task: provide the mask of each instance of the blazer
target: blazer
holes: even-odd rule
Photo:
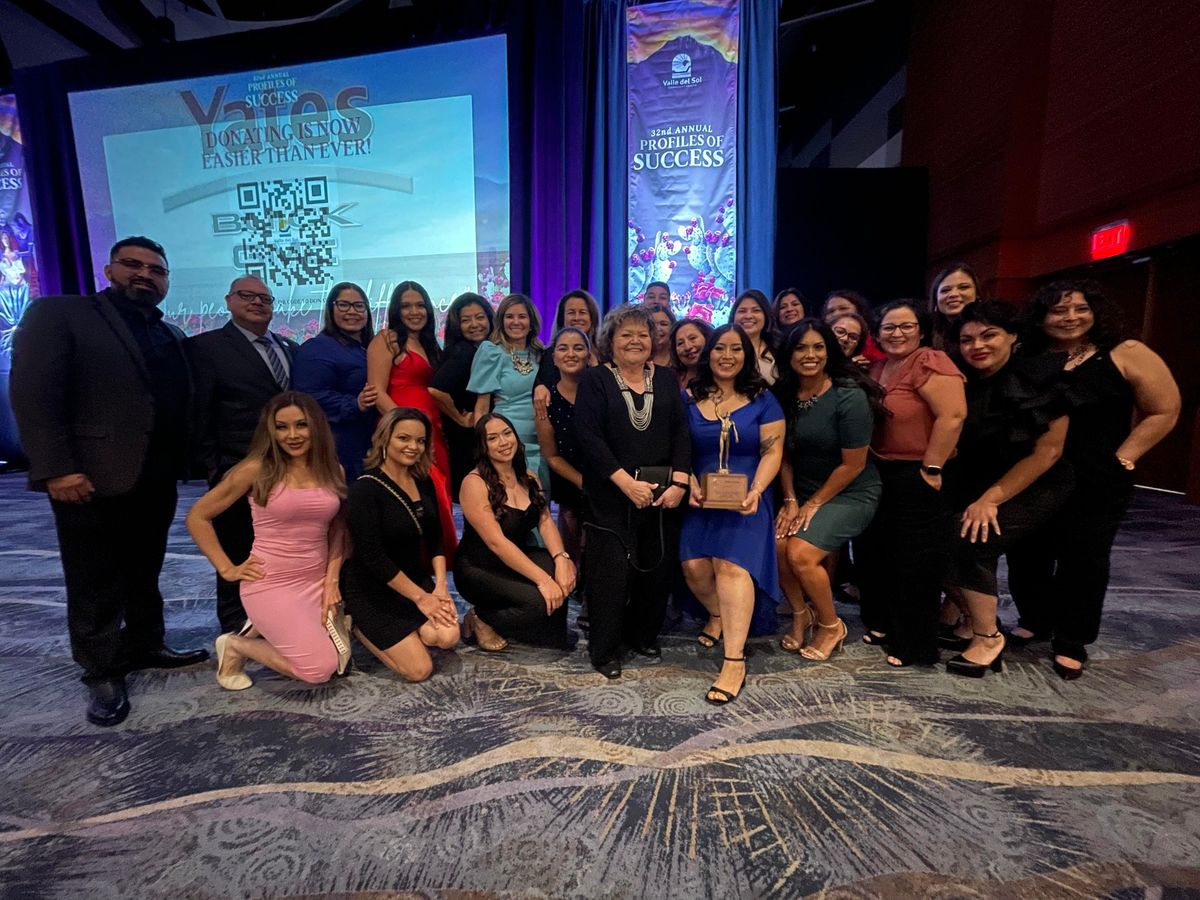
[[[137,341],[104,292],[86,296],[49,296],[35,299],[26,311],[14,336],[10,396],[24,450],[30,461],[29,480],[31,489],[44,490],[46,480],[73,473],[87,474],[99,496],[115,496],[131,490],[141,474],[154,422],[154,402],[149,370]],[[182,355],[184,335],[177,327],[166,323]],[[186,461],[180,459],[179,475],[186,475]]]
[[[193,429],[196,436],[197,463],[212,483],[245,457],[262,409],[281,390],[267,363],[231,320],[220,328],[189,338],[186,345],[191,358],[195,384],[194,422]],[[295,372],[295,355],[299,348],[296,343],[275,333],[269,335],[287,352],[290,373]]]

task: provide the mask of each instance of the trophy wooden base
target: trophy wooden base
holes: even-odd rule
[[[702,482],[703,500],[700,507],[708,509],[740,510],[748,492],[748,480],[746,475],[726,472],[714,472],[703,475]]]

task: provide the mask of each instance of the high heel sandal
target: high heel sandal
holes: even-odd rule
[[[473,610],[465,614],[462,625],[462,639],[464,643],[477,645],[480,649],[486,652],[498,652],[507,648],[508,644],[507,640],[497,634],[492,639],[479,634],[479,627],[483,624]]]
[[[840,630],[840,634],[828,652],[822,651],[811,646],[806,646],[800,649],[799,653],[803,658],[813,661],[825,661],[829,659],[836,653],[842,650],[844,641],[848,633],[848,629],[844,621],[839,618],[835,624],[827,625],[817,622],[815,627],[830,630]]]
[[[717,687],[715,683],[709,688],[705,695],[706,702],[715,705],[725,705],[737,699],[745,685],[746,679],[746,673],[744,672],[741,682],[736,692],[732,693],[722,688]],[[723,657],[724,661],[746,663],[746,656],[736,658],[727,656]],[[717,694],[721,696],[716,697],[708,696],[711,694]]]
[[[703,649],[712,649],[721,640],[721,636],[714,636],[703,629],[696,637],[696,641]],[[720,614],[709,614],[710,619],[720,619]]]
[[[252,686],[253,682],[251,678],[243,672],[222,675],[221,670],[228,647],[228,642],[232,634],[222,634],[215,639],[215,652],[217,659],[216,679],[219,685],[226,690],[235,691],[243,690]]]
[[[872,646],[884,646],[887,642],[887,635],[873,630],[867,630],[862,637],[862,643]]]
[[[982,678],[989,669],[1000,674],[1003,669],[1003,657],[1005,650],[1005,643],[1002,642],[1000,649],[995,658],[989,663],[977,663],[967,659],[960,653],[946,662],[947,672],[959,675],[976,678]],[[977,636],[987,639],[1004,638],[1003,633],[997,629],[994,633],[988,634],[972,632]]]
[[[815,616],[811,606],[806,605],[803,612],[798,615],[794,614],[793,625],[793,631],[796,627],[796,624],[803,619],[806,623],[801,630],[799,641],[791,634],[784,635],[780,640],[780,645],[783,650],[793,653],[798,653],[808,642],[810,633],[815,623]]]

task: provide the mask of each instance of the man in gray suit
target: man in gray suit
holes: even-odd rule
[[[186,342],[196,381],[195,426],[200,466],[206,472],[210,485],[214,485],[246,455],[262,409],[275,394],[290,388],[292,365],[298,344],[268,330],[273,316],[274,297],[261,279],[251,276],[235,278],[225,299],[232,319],[222,327],[196,336]],[[224,551],[236,565],[249,556],[254,537],[248,501],[243,497],[212,522]],[[238,584],[217,576],[217,615],[223,632],[238,631],[246,621]]]
[[[68,621],[73,657],[82,666],[91,697],[86,718],[102,727],[119,724],[130,712],[124,676],[131,669],[180,666],[205,661],[206,650],[178,652],[164,646],[163,600],[158,583],[177,499],[176,481],[187,473],[190,376],[180,330],[164,322],[159,307],[170,285],[163,247],[146,237],[131,237],[115,243],[104,271],[110,287],[92,296],[43,296],[29,306],[15,335],[10,395],[24,449],[30,461],[30,488],[48,492],[55,519],[67,591]]]

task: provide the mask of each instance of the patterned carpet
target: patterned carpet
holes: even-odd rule
[[[49,506],[12,475],[0,477],[0,595],[6,623],[0,635],[0,772],[0,893],[5,897],[768,897],[1200,897],[1200,512],[1174,497],[1141,491],[1119,540],[1104,632],[1085,678],[1069,684],[1054,676],[1042,649],[1012,654],[1005,674],[974,681],[931,670],[887,671],[875,649],[862,645],[853,607],[851,641],[830,664],[805,663],[765,638],[755,640],[748,685],[737,703],[721,710],[702,703],[720,651],[699,651],[686,630],[667,638],[662,666],[631,669],[614,684],[591,671],[582,647],[567,656],[518,648],[494,656],[469,648],[439,655],[431,682],[407,686],[360,650],[352,676],[313,690],[258,672],[254,689],[232,694],[216,688],[212,663],[170,673],[143,672],[129,678],[134,713],[116,730],[93,728],[83,720],[85,698],[66,640],[64,599]],[[181,526],[176,523],[164,580],[171,640],[178,647],[210,642],[214,633],[211,575]],[[198,492],[185,487],[182,510]]]

